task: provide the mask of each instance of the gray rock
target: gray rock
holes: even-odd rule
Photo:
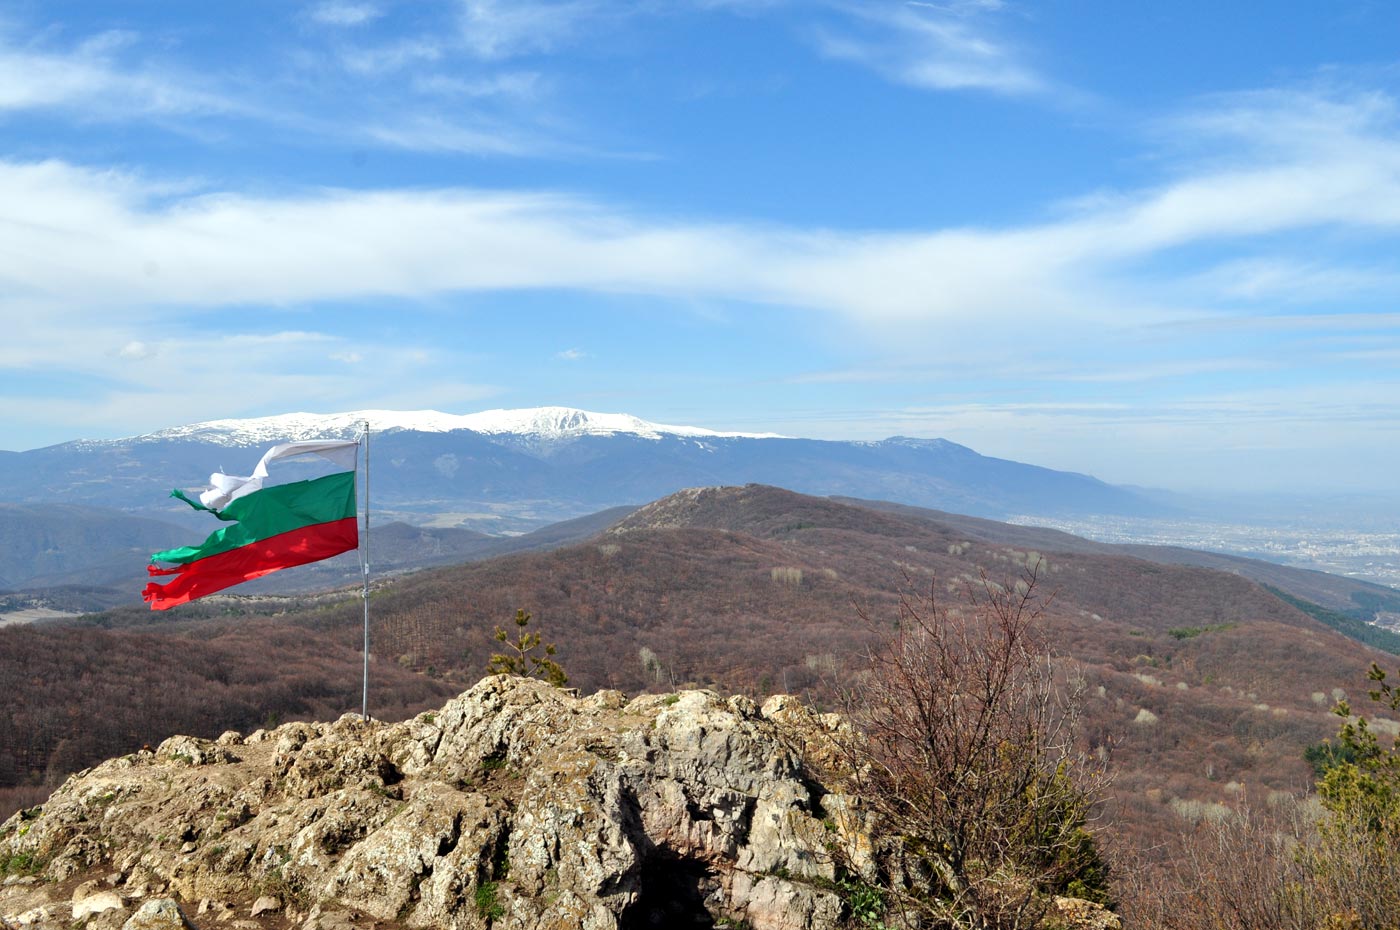
[[[186,736],[173,736],[162,742],[157,748],[155,754],[157,759],[164,761],[172,761],[192,766],[201,766],[236,761],[232,753],[225,748],[209,740]]]
[[[124,930],[192,930],[192,926],[175,900],[168,898],[156,898],[144,902],[141,906],[123,925]]]
[[[171,737],[155,753],[109,761],[64,783],[21,835],[15,820],[0,826],[0,860],[20,854],[46,864],[43,879],[98,878],[98,864],[113,862],[129,898],[153,895],[126,921],[125,930],[178,930],[188,924],[172,897],[198,902],[203,924],[258,926],[238,918],[229,902],[258,897],[247,916],[307,930],[347,930],[389,920],[410,928],[478,929],[487,921],[499,927],[616,930],[619,924],[671,926],[697,920],[771,930],[837,930],[844,906],[831,886],[837,870],[829,846],[840,846],[851,869],[874,876],[880,851],[860,802],[824,786],[803,759],[839,759],[840,718],[816,714],[792,698],[771,698],[762,705],[701,690],[627,699],[615,690],[584,697],[532,680],[493,675],[432,713],[392,726],[351,714],[329,724],[292,723],[240,739]],[[45,886],[0,886],[0,912],[32,914]],[[122,899],[96,881],[84,881],[71,903],[99,915],[126,913],[97,903]]]
[[[55,910],[52,906],[46,905],[33,908],[18,915],[12,920],[15,925],[22,928],[48,926],[55,918]]]
[[[75,897],[72,907],[72,917],[74,921],[79,921],[96,914],[111,910],[124,910],[125,904],[120,895],[110,890],[92,892],[80,898]]]

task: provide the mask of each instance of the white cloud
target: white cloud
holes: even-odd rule
[[[1051,362],[1029,362],[1023,357],[988,358],[964,354],[962,358],[939,359],[937,366],[891,364],[874,368],[858,368],[808,372],[786,379],[791,384],[934,384],[969,378],[995,378],[1002,381],[1040,385],[1054,382],[1119,384],[1189,378],[1203,374],[1255,372],[1279,368],[1280,362],[1245,356],[1138,362],[1130,366],[1103,364],[1087,367],[1068,359]],[[1028,407],[1045,406],[1064,407],[1064,404],[1030,405]]]
[[[341,53],[341,61],[348,71],[356,74],[376,76],[388,74],[408,68],[416,68],[443,60],[449,54],[449,49],[440,39],[423,37],[396,40],[389,43],[348,48]]]
[[[983,3],[944,5],[929,4],[836,3],[849,19],[840,30],[824,29],[818,32],[818,49],[828,57],[854,62],[871,69],[893,81],[930,90],[980,90],[1009,95],[1038,94],[1048,89],[1048,82],[1024,61],[1021,53],[1006,42],[999,40],[972,14],[998,11],[1000,4]]]
[[[535,0],[461,0],[461,40],[469,51],[482,59],[497,60],[524,54],[549,51],[572,38],[583,24],[609,11],[607,5],[591,0],[562,0],[558,2],[539,2]]]
[[[314,5],[309,14],[314,21],[327,25],[342,27],[351,27],[365,24],[379,18],[383,11],[373,4],[367,3],[337,2],[324,2]]]
[[[1392,492],[1382,456],[1337,456],[1335,449],[1375,449],[1386,440],[1376,430],[1400,421],[1400,384],[1393,379],[1362,379],[1350,384],[1187,395],[1161,399],[1135,398],[1128,402],[1028,402],[998,400],[870,409],[797,425],[802,434],[876,439],[891,435],[942,436],[967,445],[981,453],[1070,470],[1083,470],[1084,449],[1093,449],[1093,473],[1104,480],[1175,488],[1293,492],[1345,488]],[[780,420],[767,427],[795,431]],[[1274,464],[1260,468],[1261,455]]]
[[[381,146],[424,152],[443,152],[465,154],[516,156],[540,156],[559,152],[564,146],[551,139],[538,137],[523,129],[497,125],[485,120],[479,125],[450,120],[436,115],[410,116],[395,123],[373,123],[362,128],[361,134]]]
[[[0,165],[0,274],[12,294],[68,306],[140,306],[149,311],[255,303],[280,304],[382,295],[416,298],[459,291],[552,288],[778,304],[827,312],[906,342],[913,326],[937,324],[944,339],[975,332],[1064,338],[1077,327],[1126,328],[1209,317],[1211,304],[1237,298],[1227,287],[1205,294],[1196,268],[1186,268],[1191,301],[1182,305],[1141,267],[1186,246],[1251,241],[1330,225],[1384,241],[1400,232],[1400,138],[1383,126],[1352,121],[1353,111],[1336,106],[1333,140],[1324,148],[1307,141],[1268,149],[1256,162],[1186,173],[1161,186],[1082,202],[1057,221],[1000,230],[954,229],[894,233],[818,230],[650,220],[612,205],[557,195],[522,192],[492,193],[468,189],[317,191],[286,197],[172,193],[170,186],[56,162]],[[1323,274],[1327,257],[1318,255],[1311,275]]]
[[[195,73],[186,66],[154,64],[138,35],[122,32],[102,33],[65,49],[45,49],[16,43],[0,29],[0,116],[37,111],[61,111],[83,122],[111,123],[140,119],[183,133],[199,133],[209,117],[240,117],[312,138],[417,151],[531,157],[580,151],[556,140],[557,129],[547,134],[528,128],[536,120],[523,106],[541,100],[549,84],[540,74],[527,71],[463,75],[425,70],[449,61],[460,49],[456,39],[430,36],[401,39],[386,44],[338,47],[334,60],[356,77],[379,81],[392,74],[396,81],[386,97],[380,84],[375,96],[391,101],[356,112],[354,119],[306,104],[316,94],[280,98],[274,93],[256,101],[217,72]],[[361,9],[357,5],[328,5],[315,10],[347,16]],[[267,88],[285,80],[299,87],[289,73],[266,77]]]
[[[555,357],[562,360],[571,361],[576,361],[587,357],[588,353],[578,348],[570,348],[565,350],[558,352]]]
[[[157,350],[152,346],[140,341],[133,340],[128,342],[117,351],[118,356],[125,359],[141,360],[148,359],[154,356]]]
[[[1312,259],[1293,256],[1280,256],[1243,259],[1224,262],[1186,283],[1205,292],[1250,301],[1265,301],[1303,303],[1340,297],[1379,293],[1394,293],[1400,289],[1400,271],[1387,267],[1367,267],[1344,263],[1325,264]]]
[[[540,95],[546,82],[539,72],[503,72],[482,77],[468,78],[437,74],[415,76],[412,82],[415,89],[424,93],[459,98],[510,98],[518,100],[534,99]]]
[[[1315,332],[1326,331],[1336,333],[1374,329],[1400,330],[1400,312],[1331,312],[1291,313],[1263,316],[1219,315],[1172,323],[1176,327],[1201,331],[1226,333],[1241,330],[1267,330],[1285,332]]]
[[[10,434],[31,437],[26,447],[84,436],[111,436],[113,429],[139,433],[183,422],[287,411],[287,398],[296,398],[299,408],[332,412],[359,408],[444,409],[464,408],[500,393],[500,387],[463,380],[464,360],[441,350],[381,340],[372,345],[354,344],[326,333],[289,329],[250,333],[243,330],[268,324],[273,314],[241,312],[179,326],[180,321],[138,312],[92,314],[6,300],[0,303],[6,339],[0,341],[0,406],[14,413],[5,420]],[[27,377],[5,378],[6,371],[42,372],[46,379],[63,378],[96,386],[77,395],[66,392],[37,393]],[[159,341],[150,341],[151,332],[160,332]],[[356,356],[373,362],[355,364]]]
[[[16,44],[0,32],[0,112],[58,108],[81,112],[86,118],[103,121],[116,121],[136,116],[247,112],[247,108],[203,86],[204,82],[193,75],[151,67],[138,68],[124,67],[118,60],[120,52],[138,42],[129,32],[110,32],[97,35],[69,49],[54,51]]]

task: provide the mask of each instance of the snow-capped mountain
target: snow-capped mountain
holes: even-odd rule
[[[150,434],[117,441],[126,443],[149,440],[197,440],[233,446],[253,446],[284,441],[330,438],[354,438],[367,422],[372,433],[395,431],[438,433],[467,430],[489,435],[510,435],[545,440],[558,440],[587,436],[629,435],[657,441],[663,437],[775,439],[784,437],[770,433],[722,432],[698,427],[657,424],[627,414],[594,412],[558,406],[496,410],[460,415],[430,410],[414,411],[369,410],[331,414],[292,413],[260,418],[216,420],[166,429]]]
[[[1148,514],[1161,509],[1140,494],[1083,476],[984,456],[948,440],[897,437],[877,442],[827,441],[656,424],[625,414],[546,407],[461,414],[426,411],[367,410],[325,415],[296,413],[253,419],[215,420],[119,440],[80,441],[0,456],[0,502],[86,504],[157,515],[186,515],[169,497],[171,488],[200,489],[212,471],[246,475],[269,446],[288,440],[355,437],[368,420],[371,432],[372,504],[375,520],[394,518],[415,524],[465,527],[489,533],[516,532],[619,505],[645,503],[687,487],[759,483],[806,493],[876,499],[994,518],[1025,515]],[[307,477],[314,464],[295,460],[277,468],[273,481]]]
[[[97,578],[104,566],[129,565],[133,593],[150,547],[118,529],[148,516],[184,524],[190,542],[211,531],[210,520],[169,497],[172,488],[199,490],[212,471],[246,475],[270,445],[291,440],[356,437],[368,420],[371,431],[371,519],[377,527],[396,520],[436,532],[459,528],[507,536],[620,505],[646,503],[687,487],[758,483],[806,493],[883,500],[993,518],[1021,515],[1149,514],[1161,509],[1140,494],[1086,477],[984,456],[948,440],[897,437],[877,442],[822,441],[649,423],[633,416],[550,407],[457,415],[431,411],[367,410],[328,415],[292,413],[262,418],[211,421],[118,440],[76,441],[36,450],[0,454],[0,589],[53,572],[56,558],[69,556],[65,585]],[[325,464],[295,460],[274,466],[273,481],[307,478]],[[46,539],[44,552],[24,560],[25,546],[4,546],[5,538]],[[82,540],[77,552],[54,552],[61,540]],[[50,521],[39,530],[36,512]]]

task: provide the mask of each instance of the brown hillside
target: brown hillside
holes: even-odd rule
[[[1051,599],[1046,621],[1063,654],[1081,667],[1088,686],[1087,735],[1094,747],[1112,755],[1118,775],[1115,810],[1131,833],[1175,832],[1211,805],[1251,792],[1304,789],[1312,780],[1302,750],[1337,729],[1329,710],[1337,694],[1363,692],[1369,662],[1394,660],[1324,628],[1246,578],[1198,567],[1157,564],[1080,545],[1035,551],[981,538],[968,524],[959,526],[756,486],[687,491],[646,506],[584,544],[423,572],[383,583],[372,599],[375,680],[396,681],[390,673],[420,672],[447,690],[466,688],[479,677],[496,645],[491,632],[521,608],[529,610],[578,688],[667,691],[690,683],[758,696],[783,690],[830,704],[833,685],[861,668],[860,651],[878,631],[892,628],[900,591],[952,599],[984,570],[991,579],[1012,583],[1031,565],[1040,569],[1040,591]],[[322,649],[352,661],[360,634],[358,597],[288,612],[279,625],[299,629]],[[857,604],[876,620],[873,631],[858,620]],[[210,608],[190,604],[174,613],[193,617]]]
[[[787,690],[830,701],[830,684],[860,668],[859,654],[872,633],[857,620],[855,605],[892,622],[900,589],[952,597],[984,568],[991,578],[1013,580],[1032,563],[1041,567],[1042,591],[1054,596],[1047,618],[1064,653],[1081,665],[1089,685],[1089,736],[1115,757],[1119,785],[1117,809],[1142,828],[1182,827],[1207,804],[1232,800],[1243,790],[1303,790],[1312,779],[1302,751],[1335,731],[1334,694],[1362,691],[1369,662],[1391,659],[1318,624],[1247,579],[1231,574],[1092,552],[1029,551],[996,544],[928,522],[763,487],[692,490],[646,506],[588,544],[426,573],[399,582],[375,599],[376,642],[387,658],[464,682],[483,667],[494,646],[490,631],[519,607],[531,610],[578,686],[657,690],[692,683],[755,694]]]
[[[133,752],[177,732],[213,737],[228,728],[250,729],[283,721],[328,718],[361,708],[361,657],[353,647],[297,626],[266,619],[247,619],[121,631],[49,625],[15,626],[0,629],[0,688],[7,697],[0,705],[0,816],[41,799],[63,776],[107,757]],[[439,703],[455,689],[395,667],[374,670],[375,715],[397,720]]]

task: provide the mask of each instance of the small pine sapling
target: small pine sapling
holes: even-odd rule
[[[507,631],[498,626],[494,635],[496,640],[504,644],[509,651],[493,654],[488,662],[487,671],[491,674],[506,674],[524,677],[538,677],[557,687],[566,685],[568,680],[562,666],[551,657],[557,652],[553,643],[543,643],[540,633],[526,629],[532,619],[530,613],[518,608],[514,620],[519,633],[513,642]]]

